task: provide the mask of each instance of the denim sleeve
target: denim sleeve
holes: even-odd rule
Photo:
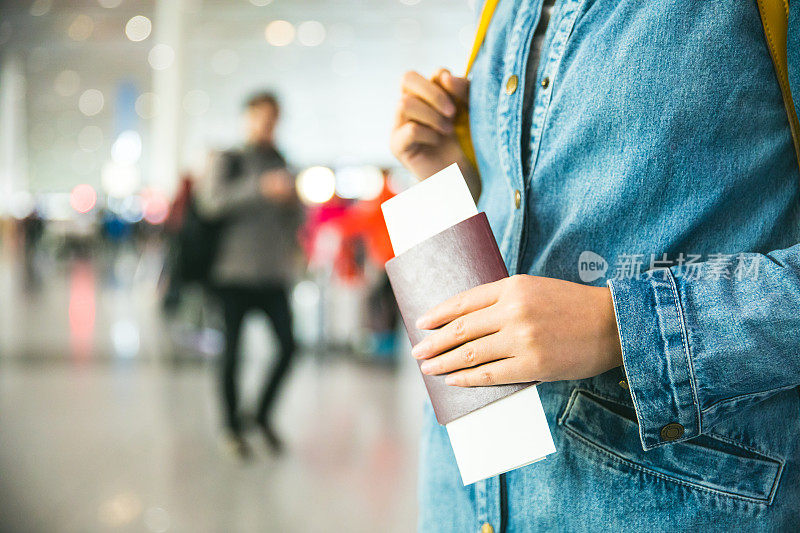
[[[702,276],[679,267],[656,270],[636,278],[610,280],[608,284],[612,293],[621,343],[624,368],[639,423],[641,441],[645,450],[694,437],[746,406],[777,392],[800,385],[800,245],[766,254],[739,254],[718,262]],[[683,425],[684,433],[678,439],[661,437],[662,428],[672,423]]]

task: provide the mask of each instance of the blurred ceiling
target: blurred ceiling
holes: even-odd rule
[[[264,86],[278,90],[284,105],[284,119],[279,134],[280,143],[295,166],[349,162],[393,164],[387,145],[400,76],[405,70],[416,69],[428,74],[439,65],[450,66],[457,72],[463,68],[472,31],[473,9],[467,0],[160,0],[180,6],[181,38],[176,50],[155,49],[164,35],[176,34],[174,27],[161,28],[159,16],[165,5],[152,0],[5,0],[0,8],[0,50],[5,63],[16,61],[24,78],[25,183],[32,190],[68,190],[78,182],[101,186],[103,166],[122,127],[138,130],[143,146],[139,165],[143,184],[160,185],[152,181],[153,116],[137,114],[133,126],[127,126],[135,98],[152,93],[156,78],[171,69],[178,69],[180,99],[178,158],[181,168],[195,167],[209,149],[228,146],[239,141],[241,101],[251,92]],[[137,43],[126,37],[126,23],[138,15],[152,20],[152,33]],[[80,111],[80,98],[88,89],[102,92],[105,104],[99,112],[88,116]],[[275,20],[287,21],[291,27],[276,27],[272,45],[265,37],[266,26]],[[153,66],[167,66],[158,72]]]

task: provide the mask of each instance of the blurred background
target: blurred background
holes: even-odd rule
[[[473,36],[473,3],[466,0],[3,0],[0,9],[0,531],[407,531],[415,529],[417,443],[424,391],[386,285],[383,263],[391,255],[378,204],[413,183],[389,154],[388,138],[403,72],[413,69],[429,76],[439,65],[462,71]],[[249,429],[243,433],[248,455],[225,449],[218,366],[226,345],[223,312],[211,284],[185,275],[187,227],[203,218],[194,211],[196,192],[208,177],[210,155],[245,145],[245,102],[254,92],[273,91],[281,105],[275,144],[286,161],[303,221],[296,229],[264,229],[264,243],[275,239],[274,231],[290,231],[298,246],[286,290],[298,349],[274,407],[272,425],[284,443],[280,452]],[[250,412],[281,349],[266,314],[251,310],[244,316],[238,350],[241,411]]]

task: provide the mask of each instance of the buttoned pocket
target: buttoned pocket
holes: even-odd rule
[[[641,447],[634,408],[581,389],[576,388],[558,422],[568,436],[612,459],[612,463],[626,466],[671,482],[720,495],[768,505],[772,502],[782,470],[783,462],[718,435],[702,435],[684,442],[665,445],[646,452]]]

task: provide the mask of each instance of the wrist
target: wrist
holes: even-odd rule
[[[621,346],[619,333],[614,306],[612,294],[608,287],[598,288],[601,294],[600,303],[598,307],[600,315],[600,335],[602,351],[609,363],[609,368],[615,368],[623,365]]]

